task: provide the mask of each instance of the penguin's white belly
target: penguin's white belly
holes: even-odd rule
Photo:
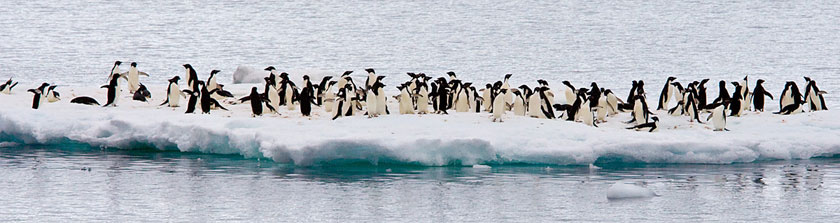
[[[535,95],[533,95],[529,97],[528,110],[528,116],[538,118],[545,118],[544,115],[540,109],[541,107],[541,103],[539,99],[539,96]]]
[[[565,92],[566,104],[572,104],[576,100],[576,96],[571,88],[567,88]]]
[[[269,86],[268,97],[269,103],[271,106],[279,111],[279,106],[280,98],[276,90],[270,87]]]
[[[640,101],[638,100],[637,100],[634,105],[634,115],[636,125],[645,123],[644,112]]]
[[[720,106],[714,110],[712,116],[713,126],[715,130],[724,130],[726,125],[725,117],[723,106]]]
[[[500,119],[504,113],[505,111],[505,99],[502,97],[497,97],[495,101],[493,103],[493,115],[494,119]]]
[[[524,116],[526,112],[526,110],[525,105],[523,100],[519,98],[518,98],[514,100],[513,108],[514,114],[520,116]]]
[[[456,112],[465,112],[469,111],[468,97],[464,91],[462,91],[459,95],[455,104]]]
[[[377,113],[379,115],[386,115],[387,113],[387,96],[386,98],[385,93],[381,88],[377,97],[376,95]]]
[[[377,106],[375,95],[371,92],[368,92],[368,94],[366,98],[366,102],[367,110],[369,116],[374,116],[378,115],[378,111]]]
[[[419,96],[417,99],[417,107],[418,113],[423,114],[427,113],[428,111],[429,100],[428,97],[428,93],[425,89],[421,89]]]
[[[488,101],[491,99],[490,89],[486,89],[483,94],[482,96],[485,101],[484,106],[484,110],[486,111],[490,111],[492,107],[492,101]]]

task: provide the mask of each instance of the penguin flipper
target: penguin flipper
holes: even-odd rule
[[[239,102],[242,103],[243,103],[247,101],[251,100],[251,96],[249,95],[250,96],[246,96],[237,100],[241,101]]]
[[[140,75],[144,76],[149,77],[149,74],[144,72],[139,72],[138,70],[138,75]]]
[[[169,103],[169,98],[167,97],[165,101],[161,104],[158,106],[162,106],[165,105]]]
[[[223,107],[216,99],[210,98],[210,102],[213,104],[217,107],[218,107],[223,110],[229,111],[229,110]]]

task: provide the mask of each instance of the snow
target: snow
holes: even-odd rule
[[[57,88],[63,97],[61,101],[44,105],[38,111],[30,108],[32,95],[19,88],[13,95],[0,95],[0,143],[47,144],[80,143],[100,147],[114,147],[124,149],[147,147],[170,150],[240,155],[253,158],[269,158],[275,161],[305,166],[349,161],[375,164],[404,164],[430,166],[453,165],[491,165],[512,164],[587,165],[600,161],[652,163],[690,163],[723,164],[772,159],[803,159],[840,154],[840,124],[837,110],[806,113],[788,116],[749,112],[740,117],[728,118],[728,132],[713,132],[708,124],[690,123],[687,117],[673,117],[660,111],[660,131],[651,133],[628,130],[623,122],[630,119],[629,114],[622,113],[596,128],[573,122],[527,118],[507,112],[502,123],[492,123],[490,114],[458,113],[451,111],[449,115],[398,115],[396,101],[389,97],[390,114],[371,119],[361,115],[334,120],[321,108],[313,106],[313,118],[303,118],[298,110],[290,111],[281,106],[281,115],[266,115],[252,119],[249,104],[226,105],[231,111],[214,110],[210,115],[184,114],[185,107],[174,108],[156,106],[163,100],[165,86],[149,86],[154,99],[149,103],[133,101],[124,93],[117,108],[106,108],[68,103],[75,96],[90,96],[104,103],[105,88]],[[224,86],[238,97],[244,96],[254,84]]]
[[[607,199],[612,200],[624,199],[641,198],[647,198],[657,196],[653,191],[647,188],[630,183],[626,182],[617,182],[610,187],[607,192]]]

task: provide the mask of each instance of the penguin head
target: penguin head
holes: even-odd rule
[[[137,65],[137,63],[135,62],[133,62],[129,65],[132,67],[136,67]]]
[[[212,76],[220,72],[220,70],[212,70],[210,74]]]
[[[739,87],[741,85],[737,82],[731,82],[732,85],[736,87]]]
[[[328,86],[332,86],[336,84],[338,82],[336,81],[329,81],[328,84]]]
[[[659,120],[659,118],[654,116],[655,117],[650,118],[655,122],[658,122]]]
[[[518,97],[519,96],[521,96],[521,92],[519,90],[515,89],[511,89],[511,91],[514,95]]]
[[[116,61],[115,64],[115,66],[117,66],[121,65],[122,62],[120,61]]]
[[[465,88],[470,88],[472,83],[470,82],[465,82],[467,83],[463,83],[462,86]]]
[[[182,66],[187,69],[191,69],[192,68],[190,64],[183,64]]]
[[[311,80],[310,79],[308,75],[303,75],[302,79],[303,77],[303,80],[307,81]]]
[[[757,84],[761,84],[765,82],[763,79],[758,79],[757,82]]]
[[[251,90],[252,94],[254,94],[258,92],[258,88],[256,87],[252,87]]]
[[[749,80],[748,79],[748,75],[744,75],[746,76],[742,79],[745,81]]]
[[[708,79],[705,79],[701,80],[699,86],[702,86],[707,83],[710,79],[706,78]]]
[[[381,81],[387,76],[377,76],[376,81]]]
[[[669,76],[667,80],[669,81],[673,81],[677,79],[676,77],[671,76],[670,78]]]
[[[373,68],[367,68],[364,70],[370,74],[375,74],[375,72]]]
[[[606,95],[612,94],[612,93],[611,89],[605,89],[604,91],[603,89],[603,94]]]
[[[511,74],[506,74],[504,77],[505,80],[507,80],[513,75]]]
[[[567,86],[571,89],[574,90],[574,88],[572,84],[568,81],[562,81],[563,84]],[[636,81],[634,81],[634,85],[636,85]]]
[[[500,89],[500,94],[505,94],[507,91],[507,89]]]
[[[806,76],[802,77],[805,79],[806,83],[810,83],[811,82],[811,78]]]
[[[177,83],[180,79],[180,78],[179,76],[175,76],[168,81],[171,82]]]
[[[352,71],[346,71],[340,76],[347,76],[351,74],[352,73],[354,72]]]
[[[485,85],[486,90],[487,89],[491,89],[492,87],[493,86],[489,83]]]
[[[266,71],[272,71],[277,70],[272,66],[270,66],[264,69]]]
[[[721,87],[725,87],[726,83],[724,80],[722,80],[719,82],[719,86]]]

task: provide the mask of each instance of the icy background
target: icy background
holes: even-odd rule
[[[228,81],[239,64],[261,68],[272,65],[282,70],[322,70],[336,72],[374,67],[381,74],[400,77],[384,79],[391,88],[398,81],[405,81],[405,72],[424,72],[436,76],[452,69],[463,79],[482,84],[500,79],[506,72],[515,74],[511,82],[532,84],[536,78],[544,78],[556,84],[565,79],[582,86],[594,80],[624,96],[632,79],[646,79],[651,92],[658,92],[664,79],[671,74],[685,80],[712,78],[710,91],[716,92],[716,79],[738,80],[747,74],[768,80],[764,86],[774,94],[779,94],[785,80],[795,80],[804,88],[802,76],[809,75],[819,81],[821,88],[832,93],[825,97],[832,104],[838,104],[837,90],[840,85],[840,37],[840,4],[833,1],[751,1],[719,3],[699,1],[670,2],[626,1],[621,2],[551,1],[428,1],[418,2],[404,1],[276,2],[254,1],[68,1],[26,1],[0,6],[0,79],[13,76],[33,87],[41,82],[72,85],[104,84],[106,75],[114,60],[138,61],[140,69],[154,75],[146,84],[160,84],[170,77],[184,73],[180,64],[191,63],[204,79],[211,69],[222,69],[222,82]]]

